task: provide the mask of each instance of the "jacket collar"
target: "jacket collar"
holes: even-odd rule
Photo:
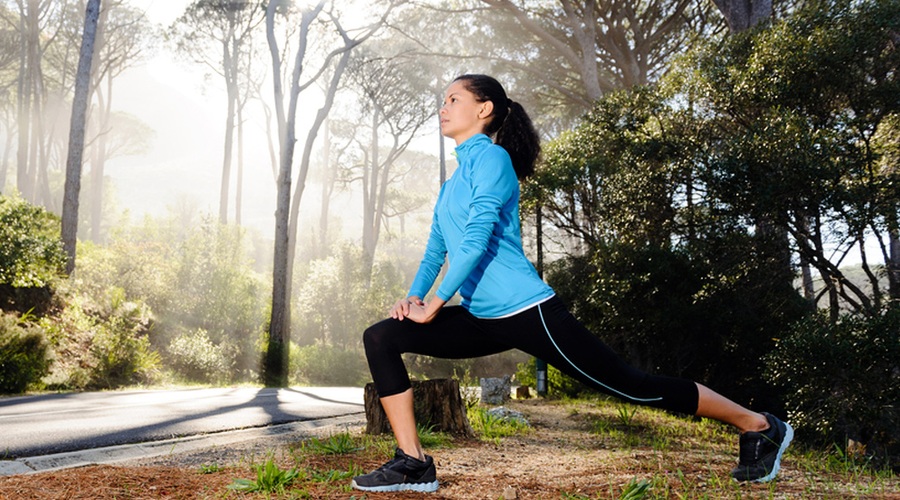
[[[455,148],[455,152],[458,160],[461,163],[467,158],[472,151],[493,143],[493,142],[487,135],[478,133],[471,137]]]

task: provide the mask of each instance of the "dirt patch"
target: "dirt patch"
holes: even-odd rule
[[[728,475],[737,458],[737,434],[718,424],[672,417],[656,411],[641,409],[632,416],[618,412],[616,404],[585,401],[560,402],[515,400],[508,406],[525,414],[531,424],[531,432],[493,440],[456,440],[427,452],[435,457],[441,486],[437,493],[364,494],[349,490],[347,478],[322,479],[329,474],[366,472],[380,465],[390,453],[390,439],[365,441],[359,428],[349,431],[369,445],[351,454],[328,456],[303,451],[299,442],[293,444],[256,442],[151,460],[0,478],[0,499],[155,499],[262,498],[266,495],[240,493],[227,489],[236,478],[255,479],[254,465],[271,459],[285,469],[294,468],[304,471],[304,476],[282,492],[268,498],[501,499],[584,499],[619,498],[632,482],[643,480],[650,483],[649,498],[900,498],[898,478],[836,473],[797,452],[789,451],[777,481],[763,485],[735,484]]]

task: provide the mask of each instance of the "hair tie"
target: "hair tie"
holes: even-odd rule
[[[512,107],[513,102],[512,100],[508,98],[507,101],[507,107],[510,108]]]

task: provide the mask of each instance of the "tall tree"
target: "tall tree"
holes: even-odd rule
[[[48,138],[44,128],[45,112],[48,95],[46,75],[58,70],[45,71],[43,62],[45,54],[54,43],[63,24],[69,1],[35,0],[15,0],[15,11],[0,11],[9,26],[15,26],[18,35],[19,49],[15,96],[17,121],[16,179],[18,191],[30,202],[42,202],[49,207],[51,203],[47,173]]]
[[[227,223],[229,194],[238,108],[245,99],[242,93],[251,92],[251,86],[242,84],[242,76],[247,72],[241,65],[250,63],[253,59],[246,56],[254,31],[264,20],[263,2],[256,0],[195,0],[172,26],[169,36],[175,40],[179,50],[197,62],[205,65],[224,79],[227,98],[223,164],[220,188],[219,218],[222,223]]]
[[[90,79],[95,40],[101,0],[88,0],[85,12],[84,30],[79,59],[72,110],[69,140],[69,147],[66,168],[66,177],[61,230],[64,249],[67,255],[66,272],[71,275],[75,268],[75,258],[80,188],[81,182],[82,160],[84,149],[85,127],[90,86]]]
[[[286,103],[281,78],[284,58],[275,34],[276,14],[289,15],[291,11],[287,1],[271,1],[266,8],[266,31],[272,62],[275,108],[280,148],[277,187],[275,244],[274,254],[272,307],[264,372],[265,383],[270,386],[282,386],[287,383],[288,349],[290,337],[290,290],[299,214],[299,206],[305,186],[315,139],[334,102],[334,98],[353,49],[370,37],[381,28],[394,5],[393,0],[376,21],[354,32],[359,34],[354,39],[343,26],[333,5],[326,11],[326,0],[322,0],[315,6],[300,13],[298,40],[294,56],[293,68],[290,73],[288,99]],[[325,89],[324,102],[316,113],[306,136],[293,194],[291,190],[293,179],[292,168],[296,138],[296,114],[300,93],[330,71],[330,76]],[[337,36],[336,46],[327,53],[322,63],[307,80],[301,82],[308,56],[307,51],[312,23],[323,13],[328,16],[328,24]]]
[[[381,229],[391,214],[389,199],[393,194],[390,189],[405,172],[396,170],[394,166],[397,160],[406,150],[419,131],[434,115],[436,106],[430,90],[431,80],[419,67],[410,65],[404,54],[410,52],[411,47],[389,47],[388,55],[380,55],[386,44],[382,44],[379,51],[361,51],[350,71],[353,86],[361,96],[362,112],[369,116],[368,137],[361,145],[364,153],[362,162],[357,170],[363,193],[363,275],[370,277]]]
[[[144,53],[150,46],[152,40],[149,24],[143,14],[120,0],[105,3],[98,21],[91,89],[96,103],[90,120],[95,138],[92,142],[92,150],[90,174],[90,239],[98,243],[101,239],[101,227],[105,163],[122,143],[114,145],[110,143],[110,132],[113,125],[114,113],[112,108],[115,79],[141,59]],[[134,141],[138,142],[143,138],[135,136]]]
[[[475,11],[475,31],[482,37],[477,49],[465,52],[497,64],[510,77],[521,78],[534,102],[525,101],[531,109],[538,110],[546,129],[552,119],[559,120],[559,126],[566,128],[605,93],[655,81],[666,72],[673,57],[687,50],[697,39],[697,32],[706,34],[717,27],[709,24],[711,5],[704,0],[609,0],[526,2],[510,0],[479,0],[465,4],[474,9],[479,5],[491,7],[488,12]]]

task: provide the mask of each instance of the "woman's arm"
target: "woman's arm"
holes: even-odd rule
[[[449,300],[458,290],[469,276],[473,273],[484,257],[492,234],[500,217],[501,210],[514,194],[518,186],[518,181],[508,155],[502,148],[496,147],[486,152],[472,170],[472,190],[468,218],[465,223],[464,233],[445,275],[435,295],[445,301]]]

